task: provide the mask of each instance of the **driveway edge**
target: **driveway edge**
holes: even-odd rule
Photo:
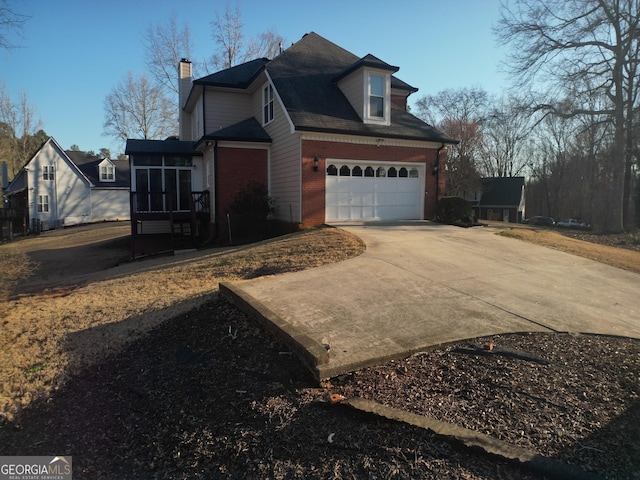
[[[342,403],[354,409],[395,421],[401,422],[422,428],[460,442],[469,448],[478,448],[488,454],[501,457],[508,461],[515,462],[527,469],[544,475],[549,478],[561,480],[596,480],[602,477],[584,471],[554,458],[545,457],[525,448],[519,447],[494,438],[482,433],[432,418],[405,411],[362,398],[357,397],[345,400]]]
[[[292,325],[277,314],[249,295],[237,285],[227,282],[222,282],[218,284],[221,296],[255,320],[291,348],[298,357],[312,373],[317,381],[321,380],[320,373],[323,365],[329,364],[329,353],[322,345]]]

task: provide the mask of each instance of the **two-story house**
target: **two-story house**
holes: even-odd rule
[[[65,151],[54,138],[50,137],[16,175],[3,193],[9,207],[26,212],[27,228],[32,231],[45,230],[80,224],[103,221],[126,220],[130,219],[129,192],[129,165],[128,161],[92,157],[81,151]]]
[[[191,62],[185,60],[180,63],[180,140],[152,141],[128,140],[126,152],[131,160],[132,183],[134,234],[168,228],[155,213],[166,212],[169,202],[176,214],[189,205],[201,213],[205,211],[213,228],[223,232],[227,208],[238,191],[251,182],[263,182],[276,203],[275,218],[302,228],[333,222],[432,218],[439,195],[444,193],[444,167],[446,146],[457,142],[411,114],[407,107],[407,97],[418,90],[395,77],[398,69],[371,55],[360,58],[315,33],[310,33],[272,60],[261,58],[197,79],[192,78]],[[150,207],[155,192],[157,210]],[[177,206],[176,196],[185,200]],[[201,206],[203,197],[207,204],[206,210]]]

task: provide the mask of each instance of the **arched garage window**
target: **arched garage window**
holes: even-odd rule
[[[376,171],[376,177],[386,177],[386,171],[384,167],[379,167]]]
[[[397,171],[395,167],[390,167],[388,171],[388,177],[397,177]]]
[[[348,166],[344,165],[340,168],[340,176],[350,176],[350,169]]]
[[[405,178],[408,177],[408,172],[406,168],[404,167],[402,167],[399,171],[399,177]]]
[[[369,166],[370,167],[366,167],[365,172],[365,177],[374,177],[374,172],[373,168]]]
[[[357,177],[361,177],[363,176],[363,172],[361,167],[359,166],[355,166],[352,171],[352,176]]]
[[[416,168],[412,168],[409,173],[409,176],[412,178],[418,178],[419,176],[418,170]]]
[[[337,176],[337,169],[335,165],[329,165],[327,168],[327,175],[332,176]]]

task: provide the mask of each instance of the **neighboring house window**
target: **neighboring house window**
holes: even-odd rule
[[[54,168],[51,164],[51,166],[43,166],[43,180],[54,180]]]
[[[115,170],[114,166],[110,165],[108,165],[100,167],[100,181],[106,182],[111,181],[115,181]]]
[[[37,211],[40,213],[45,213],[49,212],[49,200],[48,195],[39,195],[38,198]]]
[[[274,103],[273,99],[274,95],[272,86],[268,84],[263,90],[263,124],[266,124],[272,121],[274,117]]]

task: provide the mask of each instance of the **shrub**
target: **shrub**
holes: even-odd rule
[[[460,197],[455,197],[443,197],[438,202],[436,210],[436,221],[440,223],[445,223],[449,224],[457,222],[471,223],[473,215],[472,206],[470,202]]]
[[[274,200],[269,197],[266,185],[259,183],[251,183],[238,193],[231,204],[228,208],[228,213],[235,215],[251,216],[255,218],[266,219],[274,212],[275,206]]]
[[[275,201],[268,194],[267,188],[264,184],[258,183],[249,184],[237,194],[227,210],[229,223],[227,226],[227,231],[230,243],[245,243],[260,240],[271,236],[271,216],[275,210]]]

